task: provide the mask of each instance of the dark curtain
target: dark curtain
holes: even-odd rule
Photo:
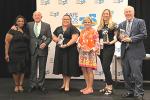
[[[8,71],[7,65],[4,59],[4,42],[5,36],[7,32],[14,23],[15,19],[17,15],[23,15],[26,19],[27,21],[31,21],[32,19],[32,14],[36,9],[36,0],[0,0],[0,77],[6,77],[10,76],[9,72]]]
[[[150,12],[149,14],[150,10],[149,12],[150,6],[149,0],[129,0],[129,5],[133,6],[135,9],[135,17],[144,19],[147,27],[147,31],[148,35],[147,39],[145,39],[144,43],[146,51],[146,53],[150,53],[150,44],[149,46],[150,40]]]
[[[148,35],[147,39],[145,39],[144,43],[146,51],[146,53],[149,53],[150,55],[150,12],[149,14],[150,10],[149,12],[150,6],[149,0],[129,0],[129,5],[133,6],[135,9],[135,15],[136,17],[144,19],[147,27],[147,31]],[[150,76],[149,72],[150,70],[150,68],[149,64],[150,66],[150,61],[148,60],[144,60],[143,63],[143,69],[142,67],[143,75],[143,79],[146,80],[150,81],[150,79],[149,74]]]

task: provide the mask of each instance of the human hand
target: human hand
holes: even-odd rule
[[[130,37],[126,34],[122,34],[118,36],[120,37],[119,38],[121,41],[125,39],[125,38],[129,38]]]
[[[78,42],[77,48],[81,48],[81,44],[79,43]]]
[[[131,38],[130,37],[126,37],[121,40],[123,42],[129,42],[127,43],[132,42]]]
[[[6,62],[9,62],[9,55],[6,55],[5,58]]]
[[[93,50],[85,50],[83,49],[84,52],[87,53],[91,52]]]
[[[17,26],[14,25],[10,28],[13,30],[17,30]]]
[[[38,48],[43,49],[46,47],[46,43],[44,43],[40,44],[40,47]]]
[[[103,42],[103,44],[105,44],[109,45],[110,43],[108,40],[107,42]]]
[[[60,48],[64,48],[68,47],[67,44],[64,44],[60,46]]]

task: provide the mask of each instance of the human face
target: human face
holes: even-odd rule
[[[21,28],[24,26],[24,22],[25,23],[23,18],[18,18],[16,22],[17,26]]]
[[[134,17],[134,9],[129,7],[124,10],[124,14],[126,18],[126,20],[130,20],[129,21],[133,19]]]
[[[34,21],[37,23],[39,23],[41,21],[42,17],[41,13],[39,12],[34,12],[33,17]]]
[[[69,26],[71,24],[71,20],[69,16],[63,16],[62,21],[62,25],[65,26]]]
[[[104,21],[109,21],[110,17],[110,12],[107,10],[104,11],[102,16]]]
[[[84,22],[84,26],[86,29],[91,28],[92,24],[91,20],[89,19],[85,19]]]

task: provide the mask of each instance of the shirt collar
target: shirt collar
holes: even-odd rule
[[[127,19],[126,21],[128,24],[129,22],[132,23],[134,18],[129,21]]]
[[[35,22],[34,24],[38,24],[38,26],[41,25],[41,21],[38,23]]]

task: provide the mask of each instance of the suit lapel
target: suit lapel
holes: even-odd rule
[[[127,21],[125,21],[123,25],[123,28],[126,32],[126,27]]]
[[[125,20],[122,24],[121,28],[125,31],[126,31],[126,22]]]
[[[34,32],[34,22],[32,22],[31,25],[31,31],[33,32],[31,32],[36,38],[36,36]]]
[[[42,21],[41,23],[41,28],[39,36],[44,34],[43,31],[44,27],[44,23]]]

